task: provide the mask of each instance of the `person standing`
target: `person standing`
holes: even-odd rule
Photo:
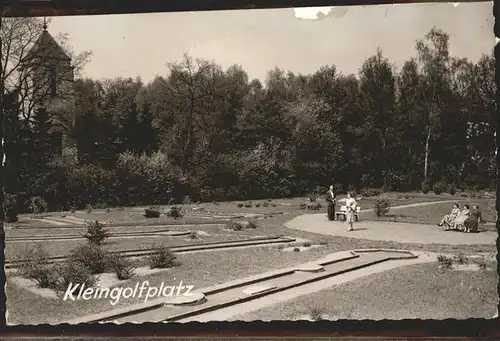
[[[357,204],[356,200],[352,197],[352,194],[348,192],[347,194],[347,198],[345,202],[346,208],[346,215],[345,213],[346,218],[346,222],[348,225],[348,231],[352,231],[354,230],[353,226],[355,218],[356,208]]]
[[[335,218],[335,210],[336,198],[335,194],[333,190],[333,186],[330,186],[329,190],[328,190],[326,195],[326,199],[328,203],[327,211],[328,219],[329,221],[333,221]]]

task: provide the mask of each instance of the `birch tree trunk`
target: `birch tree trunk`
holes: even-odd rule
[[[429,144],[431,136],[432,129],[429,126],[427,133],[425,148],[425,152],[424,169],[424,186],[427,186],[428,184],[428,173],[429,153]]]

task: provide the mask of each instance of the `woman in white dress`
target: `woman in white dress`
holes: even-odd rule
[[[354,224],[356,208],[357,204],[355,200],[352,196],[351,193],[347,192],[347,197],[345,201],[346,209],[347,209],[346,214],[346,222],[348,225],[348,231],[353,231],[353,224]]]

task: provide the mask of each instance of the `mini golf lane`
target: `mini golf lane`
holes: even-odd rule
[[[130,322],[159,322],[163,321],[172,322],[204,321],[217,320],[222,316],[226,319],[244,312],[243,308],[258,301],[264,301],[266,305],[273,304],[278,296],[294,291],[299,291],[287,299],[299,296],[301,291],[307,291],[308,288],[315,287],[316,291],[323,290],[321,284],[336,277],[349,276],[350,273],[379,265],[383,263],[398,262],[397,266],[410,264],[419,257],[407,251],[387,250],[359,250],[357,251],[346,251],[328,255],[319,260],[290,268],[273,271],[263,274],[225,283],[196,291],[189,301],[189,295],[171,298],[159,298],[144,304],[140,304],[103,313],[72,321],[68,323],[109,322],[125,323]],[[326,288],[336,285],[329,282]],[[253,308],[259,309],[260,305]]]
[[[147,231],[139,232],[141,231],[131,232],[113,232],[109,239],[137,238],[145,237],[164,236],[184,236],[188,235],[192,232],[187,230],[176,231],[164,229],[162,230],[151,231]],[[40,241],[55,241],[78,240],[84,240],[83,233],[77,234],[73,233],[69,234],[47,235],[23,236],[14,236],[6,237],[6,242],[24,242],[29,241],[33,242]]]

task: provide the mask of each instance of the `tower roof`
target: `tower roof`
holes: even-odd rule
[[[24,59],[24,61],[27,61],[33,57],[38,57],[54,59],[65,60],[70,61],[71,59],[67,54],[46,29],[46,24],[44,24],[44,28],[42,32],[37,40],[27,54]]]

